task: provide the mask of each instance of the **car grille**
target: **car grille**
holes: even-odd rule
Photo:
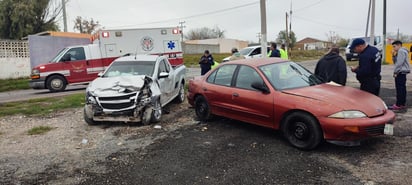
[[[377,126],[372,126],[365,128],[365,132],[366,131],[368,135],[380,135],[384,133],[384,129],[385,125],[375,125]]]
[[[131,107],[135,105],[136,97],[136,93],[132,93],[124,95],[109,97],[99,97],[98,100],[99,104],[105,109],[117,109],[115,110],[121,109],[125,109]]]

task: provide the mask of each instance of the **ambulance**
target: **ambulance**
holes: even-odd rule
[[[180,39],[180,30],[176,27],[168,27],[164,28],[150,28],[128,29],[116,29],[100,30],[91,36],[91,43],[87,45],[70,46],[61,50],[50,62],[36,66],[31,70],[31,79],[29,82],[30,87],[34,89],[48,89],[52,92],[64,91],[67,85],[87,84],[97,78],[98,74],[103,71],[117,58],[121,56],[127,56],[140,54],[157,55],[166,56],[170,62],[172,66],[183,65],[183,54]]]

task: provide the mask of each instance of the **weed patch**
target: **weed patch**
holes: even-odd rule
[[[19,114],[26,115],[46,115],[50,113],[61,109],[70,108],[76,108],[84,106],[85,99],[84,101],[85,93],[77,93],[79,94],[74,94],[60,97],[44,98],[33,99],[25,101],[12,102],[8,103],[0,104],[0,116],[13,115]]]
[[[48,132],[54,128],[47,126],[37,126],[39,127],[35,127],[29,130],[28,129],[28,134],[31,135],[39,135],[44,134]]]

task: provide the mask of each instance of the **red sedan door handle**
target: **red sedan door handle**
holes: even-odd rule
[[[239,97],[239,94],[237,93],[233,93],[232,96],[237,97]]]

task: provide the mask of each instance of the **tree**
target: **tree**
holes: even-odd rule
[[[75,30],[79,30],[80,33],[86,33],[90,34],[94,31],[95,31],[98,26],[100,26],[99,22],[97,21],[95,22],[91,17],[90,21],[86,20],[84,20],[81,16],[77,16],[74,22],[75,23],[74,28]]]
[[[287,39],[287,35],[285,30],[281,31],[280,31],[277,38],[276,37],[276,42],[279,43],[285,43],[286,45]],[[295,44],[297,39],[296,38],[295,34],[292,30],[290,33],[289,31],[289,36],[290,36],[289,40],[289,44],[288,46],[289,48],[293,48]]]
[[[25,36],[32,34],[50,30],[50,31],[54,31],[58,30],[58,26],[56,22],[56,19],[62,10],[62,6],[55,1],[51,0],[39,0],[35,1],[19,0],[0,0],[0,38],[9,39],[20,39]]]
[[[185,36],[186,39],[191,40],[201,40],[215,38],[225,38],[224,30],[222,30],[218,27],[216,25],[213,29],[205,27],[190,30]]]
[[[349,41],[349,39],[341,38],[340,37],[336,44],[338,47],[346,47],[348,45]]]
[[[332,44],[337,44],[337,43],[341,38],[340,36],[333,31],[328,32],[330,33],[325,33],[328,43],[329,42],[334,43]]]
[[[387,38],[389,38],[393,40],[399,40],[403,42],[412,42],[412,36],[410,35],[406,35],[402,33],[388,33],[387,36]],[[387,43],[390,44],[392,43]]]

